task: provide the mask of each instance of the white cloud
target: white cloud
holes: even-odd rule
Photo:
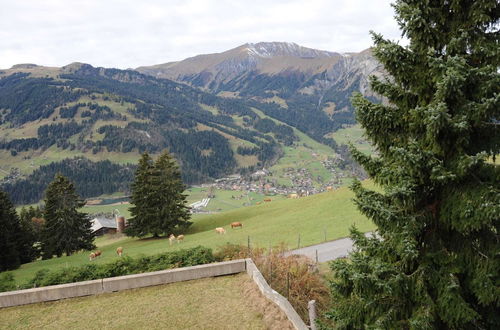
[[[299,1],[229,0],[133,0],[89,0],[83,1],[65,0],[0,0],[0,68],[7,68],[14,64],[27,62],[53,66],[60,66],[76,61],[86,62],[96,66],[127,68],[178,60],[198,54],[220,52],[248,42],[271,41],[290,41],[309,47],[341,52],[358,51],[368,48],[372,44],[368,31],[373,30],[393,39],[399,39],[400,35],[389,1],[351,0],[334,1],[320,0]]]

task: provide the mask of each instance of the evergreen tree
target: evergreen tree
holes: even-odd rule
[[[332,266],[336,278],[332,282],[333,307],[329,315],[337,328],[354,329],[369,328],[392,329],[494,329],[500,324],[499,256],[500,167],[491,161],[500,151],[500,133],[499,22],[500,6],[498,0],[475,0],[429,1],[397,0],[394,6],[398,22],[410,45],[403,47],[374,33],[374,54],[392,77],[384,79],[372,78],[371,85],[374,91],[384,96],[388,102],[373,104],[359,95],[353,98],[358,120],[377,149],[378,156],[370,157],[352,149],[354,157],[383,189],[383,193],[367,190],[358,182],[353,184],[357,207],[377,225],[377,236],[366,238],[354,229],[352,233],[356,248],[349,261],[335,261]]]
[[[15,269],[19,267],[21,263],[20,251],[18,243],[21,233],[21,228],[17,214],[13,205],[5,192],[0,191],[0,267],[0,271]]]
[[[140,237],[152,234],[156,237],[162,234],[169,234],[178,229],[182,230],[191,224],[189,221],[190,215],[186,203],[186,196],[182,193],[185,188],[181,179],[181,174],[178,167],[175,162],[167,152],[163,152],[154,164],[150,156],[145,152],[139,162],[134,181],[132,185],[132,192],[131,201],[133,205],[130,209],[131,217],[127,231],[127,235]]]
[[[89,250],[95,247],[93,243],[94,236],[91,230],[91,222],[89,216],[85,213],[78,212],[78,209],[84,206],[85,202],[79,199],[74,186],[68,179],[60,174],[57,174],[54,179],[49,185],[46,191],[44,216],[45,220],[45,224],[41,233],[43,258],[48,259],[55,255],[59,257],[64,253],[69,256],[74,252],[84,249]]]
[[[182,194],[186,187],[182,181],[179,168],[174,159],[165,151],[159,156],[154,165],[153,185],[156,193],[155,195],[157,210],[157,216],[155,224],[151,231],[155,237],[161,234],[170,234],[176,229],[182,230],[191,225],[189,208],[186,205],[186,195]]]
[[[27,207],[27,208],[23,206],[19,214],[20,220],[23,225],[31,231],[34,235],[34,242],[41,242],[41,234],[45,221],[43,218],[43,210],[39,206],[35,207],[31,206]]]
[[[139,161],[135,174],[134,181],[131,185],[131,203],[132,205],[129,209],[131,217],[128,221],[128,226],[125,233],[130,236],[141,237],[150,233],[150,228],[149,224],[155,222],[155,213],[156,205],[154,205],[154,192],[152,184],[153,165],[153,161],[148,153],[144,153]]]
[[[26,248],[25,247],[25,251],[29,251],[31,253],[24,253],[21,257],[21,262],[23,263],[32,261],[39,257],[41,252],[40,249],[40,244],[38,244],[41,240],[41,234],[44,223],[43,214],[42,210],[38,205],[35,209],[32,205],[27,208],[22,206],[20,213],[19,211],[20,224],[25,234],[24,244]]]

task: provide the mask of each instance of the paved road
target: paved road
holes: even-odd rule
[[[287,254],[305,255],[313,260],[316,260],[316,254],[317,252],[319,262],[324,262],[333,260],[342,257],[347,256],[353,248],[353,241],[349,238],[344,238],[333,241],[323,243],[290,251]],[[372,233],[365,233],[366,237]]]

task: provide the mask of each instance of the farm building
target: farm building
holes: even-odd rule
[[[91,228],[93,233],[95,233],[95,235],[100,236],[109,233],[116,233],[117,231],[117,223],[115,219],[113,218],[97,217],[91,220],[92,224]]]

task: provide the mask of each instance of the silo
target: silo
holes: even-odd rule
[[[117,227],[117,231],[118,233],[122,233],[124,231],[125,225],[125,218],[122,216],[118,216],[120,217],[116,217]]]

